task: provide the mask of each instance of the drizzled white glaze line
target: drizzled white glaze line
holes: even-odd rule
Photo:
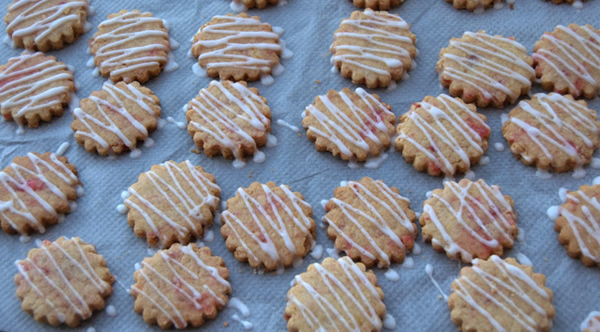
[[[600,311],[592,311],[586,318],[582,323],[580,327],[581,331],[585,329],[589,329],[590,332],[599,332],[600,330]]]
[[[584,217],[580,217],[571,212],[568,208],[561,205],[559,208],[559,214],[565,218],[576,239],[582,255],[590,259],[596,263],[600,263],[600,249],[593,253],[588,246],[592,245],[597,248],[600,248],[600,221],[597,216],[600,216],[600,203],[596,197],[589,196],[581,190],[576,191],[568,191],[566,194],[566,201],[581,205],[581,212]],[[580,198],[575,197],[576,193]]]

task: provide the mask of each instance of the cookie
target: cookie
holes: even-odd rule
[[[122,10],[117,13],[109,15],[107,20],[99,24],[98,31],[89,42],[90,50],[94,58],[94,63],[101,75],[109,78],[114,82],[123,81],[127,83],[135,81],[142,83],[148,81],[151,77],[158,76],[168,61],[168,54],[171,49],[168,32],[162,19],[153,17],[151,13],[142,13],[138,10]]]
[[[592,98],[600,92],[600,31],[589,24],[584,25],[571,24],[567,27],[558,24],[553,32],[545,32],[539,41],[535,44],[533,56],[536,75],[541,81],[542,86],[545,90],[570,95],[576,98],[582,96],[586,98]]]
[[[403,20],[397,15],[386,12],[376,12],[370,9],[363,11],[354,11],[349,19],[342,20],[339,28],[334,34],[334,40],[331,46],[332,63],[340,72],[343,77],[352,79],[353,84],[365,84],[368,88],[386,87],[401,79],[410,68],[416,64],[412,61],[417,51],[414,45],[416,41],[415,35],[410,32],[410,25]]]
[[[407,163],[412,163],[416,170],[434,176],[443,175],[451,177],[457,173],[465,173],[480,160],[487,149],[490,130],[484,115],[478,113],[474,104],[466,104],[459,98],[453,98],[443,94],[436,97],[426,96],[422,102],[413,103],[408,112],[400,116],[397,131],[398,135],[395,141],[395,149],[401,152]]]
[[[274,67],[278,66],[282,48],[279,43],[279,35],[273,31],[271,25],[267,23],[262,23],[259,17],[255,16],[250,17],[245,12],[237,15],[229,14],[225,16],[218,15],[213,17],[210,22],[203,25],[193,38],[193,42],[191,50],[192,55],[198,59],[199,66],[205,69],[209,77],[218,77],[222,80],[247,81],[255,81],[265,75],[269,75]]]
[[[52,50],[61,49],[65,44],[72,43],[81,35],[86,32],[88,3],[84,0],[14,0],[7,8],[7,13],[4,20],[7,25],[6,32],[11,37],[15,46],[44,52]]]
[[[124,205],[128,209],[127,220],[137,236],[146,238],[148,244],[152,246],[157,245],[166,249],[175,242],[185,244],[195,239],[201,238],[204,233],[205,228],[212,224],[214,212],[218,209],[220,188],[216,183],[213,175],[204,171],[201,166],[195,166],[187,160],[178,164],[172,161],[152,166],[150,171],[141,174],[137,182],[128,189],[129,196],[125,199]]]
[[[271,6],[275,6],[279,4],[279,0],[233,0],[234,3],[240,4],[240,3],[247,9],[254,9],[252,8],[262,9],[266,8],[268,5]]]
[[[580,328],[582,332],[600,332],[600,312],[598,311],[592,311],[581,324]]]
[[[61,237],[53,242],[44,240],[39,247],[29,251],[26,259],[17,261],[16,265],[18,272],[14,279],[17,286],[16,293],[20,300],[22,309],[31,315],[35,320],[55,326],[62,324],[72,327],[78,326],[80,322],[91,317],[94,311],[100,310],[105,307],[104,299],[113,292],[112,284],[115,278],[110,272],[103,257],[97,253],[94,245],[83,242],[79,237],[69,238]]]
[[[306,108],[302,124],[307,130],[307,137],[314,142],[318,151],[330,151],[334,156],[338,156],[344,160],[355,159],[359,161],[364,161],[369,157],[379,155],[391,145],[391,137],[394,133],[395,117],[390,106],[380,101],[379,96],[375,94],[370,94],[360,87],[353,92],[349,88],[345,88],[340,91],[329,90],[326,95],[317,96],[313,104]]]
[[[504,248],[512,248],[518,232],[517,221],[517,213],[513,210],[514,202],[510,196],[502,194],[499,186],[486,184],[482,179],[474,182],[465,178],[457,183],[452,181],[445,181],[443,189],[435,189],[423,205],[423,212],[419,220],[422,228],[422,236],[425,242],[431,242],[436,251],[445,251],[448,258],[453,259],[459,259],[466,263],[470,263],[475,258],[487,259],[492,255],[502,255]]]
[[[478,107],[502,107],[507,104],[515,103],[520,96],[527,94],[530,90],[535,73],[532,67],[533,62],[532,58],[528,56],[526,48],[511,37],[506,38],[499,35],[494,36],[486,34],[483,30],[478,32],[465,32],[461,38],[452,38],[448,47],[441,50],[436,67],[442,86],[449,88],[450,95],[460,98],[467,103],[476,103]]]
[[[399,5],[405,1],[403,0],[353,0],[353,4],[357,7],[362,8],[369,8],[375,10],[388,10]]]
[[[566,195],[566,200],[559,208],[559,215],[555,222],[555,230],[559,233],[558,237],[559,241],[565,248],[569,256],[576,258],[580,258],[584,265],[589,266],[596,266],[600,267],[600,204],[598,203],[600,199],[600,185],[583,185],[576,191],[568,191]]]
[[[552,304],[553,292],[545,286],[546,277],[542,274],[534,273],[532,267],[518,264],[514,258],[508,258],[504,260],[494,255],[487,260],[474,259],[473,266],[462,267],[459,278],[453,281],[451,286],[452,292],[448,299],[448,306],[451,311],[451,318],[461,331],[549,331],[552,325],[552,320],[555,314],[555,309]]]
[[[32,54],[25,52],[17,57],[10,58],[6,64],[0,66],[0,111],[4,119],[8,121],[14,121],[20,125],[27,125],[33,128],[38,127],[40,121],[50,121],[53,116],[61,116],[65,108],[71,99],[71,94],[75,89],[73,74],[64,63],[57,61],[55,57],[45,55],[39,52]]]
[[[582,5],[581,3],[586,1],[588,0],[550,0],[553,3],[558,5],[559,4],[566,3],[576,5],[574,4],[580,3],[580,5]],[[544,1],[548,1],[549,0],[544,0]]]
[[[287,321],[288,330],[301,332],[312,331],[379,331],[382,327],[382,320],[386,312],[386,308],[383,302],[384,295],[382,290],[377,284],[377,278],[371,270],[367,271],[363,263],[355,263],[348,257],[341,257],[337,261],[332,258],[325,258],[321,264],[316,263],[309,265],[307,271],[294,277],[294,284],[287,294],[287,303],[284,316]]]
[[[159,99],[150,89],[143,87],[137,82],[129,83],[120,82],[115,85],[106,82],[100,91],[93,91],[89,97],[81,100],[80,107],[73,111],[74,120],[71,125],[76,141],[89,152],[96,152],[101,155],[120,154],[126,151],[137,152],[137,142],[148,140],[150,133],[156,129],[161,113],[161,109]]]
[[[329,225],[327,232],[328,236],[334,240],[337,249],[344,252],[355,261],[359,260],[368,267],[375,265],[379,267],[388,267],[393,262],[402,263],[405,257],[412,249],[417,232],[415,221],[416,217],[414,212],[410,209],[410,201],[399,194],[399,190],[394,187],[389,187],[382,181],[365,177],[358,182],[351,181],[335,189],[334,196],[325,206],[326,214],[322,220]]]
[[[208,319],[214,319],[219,311],[224,308],[231,292],[231,287],[228,281],[229,271],[221,257],[214,256],[208,247],[199,248],[194,244],[183,246],[175,244],[167,250],[160,250],[152,257],[148,257],[143,260],[140,267],[134,274],[134,284],[131,288],[131,294],[135,299],[134,308],[136,313],[141,314],[145,322],[151,325],[159,325],[162,329],[194,327],[199,327]]]
[[[53,153],[38,154],[29,152],[26,156],[15,157],[10,165],[0,172],[0,222],[3,230],[10,234],[19,233],[24,235],[35,232],[40,233],[45,233],[46,227],[60,222],[64,219],[64,215],[76,209],[75,199],[84,193],[77,175],[77,168],[68,162],[67,158]]]
[[[489,8],[493,6],[502,6],[502,0],[445,0],[447,3],[451,3],[456,9],[465,9],[470,11],[483,10]],[[506,0],[507,5],[513,5],[515,2],[515,0]],[[501,8],[503,7],[498,7]]]
[[[508,118],[502,128],[502,132],[508,143],[514,155],[527,165],[534,165],[540,169],[548,169],[555,172],[564,172],[579,168],[590,162],[593,153],[600,144],[600,124],[597,120],[597,112],[588,108],[584,101],[574,101],[570,95],[565,96],[555,93],[548,94],[536,94],[529,100],[523,100],[509,113]]]
[[[222,226],[221,233],[226,242],[227,249],[234,253],[235,258],[243,262],[248,262],[252,268],[263,268],[267,271],[288,267],[305,256],[312,248],[315,242],[316,226],[312,216],[312,209],[300,193],[291,191],[289,187],[285,185],[276,186],[273,182],[262,184],[254,182],[247,188],[240,188],[236,191],[236,195],[227,201],[227,209],[221,215]]]

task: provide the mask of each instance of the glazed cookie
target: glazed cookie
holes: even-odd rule
[[[312,209],[300,193],[291,191],[289,187],[285,185],[276,186],[273,182],[262,184],[255,182],[248,188],[239,188],[234,196],[227,201],[227,210],[222,213],[221,218],[222,222],[221,233],[225,240],[227,248],[234,253],[235,258],[243,262],[247,262],[254,268],[263,268],[268,271],[288,267],[299,262],[313,248],[316,231],[316,226],[312,217]]]
[[[71,95],[75,90],[73,75],[66,64],[58,61],[52,56],[47,56],[39,52],[31,54],[25,51],[22,55],[9,59],[7,64],[0,66],[0,111],[4,119],[14,121],[21,126],[26,124],[33,128],[38,127],[40,121],[50,121],[53,116],[62,116],[65,107],[71,99]]]
[[[387,311],[383,301],[384,295],[382,290],[377,284],[377,278],[371,270],[367,271],[363,263],[355,263],[348,257],[341,257],[337,261],[332,258],[325,258],[321,264],[316,263],[309,265],[307,271],[295,277],[293,286],[288,292],[284,317],[287,321],[288,330],[301,332],[314,331],[379,331],[382,327],[382,319]]]
[[[209,77],[218,77],[222,80],[230,79],[236,81],[244,80],[249,81],[255,81],[265,75],[269,75],[274,67],[278,66],[282,48],[279,43],[279,35],[273,31],[270,24],[261,22],[260,18],[256,16],[249,17],[245,12],[237,15],[214,16],[211,21],[202,26],[193,38],[193,42],[191,50],[192,55],[198,59],[199,66],[205,69]]]
[[[512,258],[502,259],[494,255],[487,260],[474,259],[473,266],[463,267],[458,278],[451,285],[452,293],[448,299],[448,306],[451,311],[451,318],[461,331],[549,331],[552,325],[552,320],[555,314],[555,309],[552,304],[553,292],[545,286],[546,277],[542,274],[534,273],[532,267],[518,264],[516,260]]]
[[[145,258],[134,274],[135,283],[131,288],[131,294],[135,299],[134,308],[136,313],[141,314],[145,322],[151,325],[157,324],[164,329],[176,328],[181,329],[188,327],[200,327],[207,319],[214,319],[219,311],[224,308],[231,292],[231,287],[228,281],[229,271],[221,257],[214,256],[208,247],[199,248],[194,244],[183,246],[175,244],[167,250],[160,250],[152,257]]]
[[[420,222],[423,240],[431,243],[436,251],[445,251],[448,258],[453,259],[459,259],[468,264],[475,258],[487,259],[491,255],[502,255],[504,248],[512,248],[518,232],[517,222],[517,214],[513,209],[514,203],[510,196],[502,194],[499,186],[486,184],[484,180],[473,181],[464,179],[459,182],[448,181],[444,183],[444,189],[436,189],[424,203]]]
[[[6,167],[0,174],[0,222],[3,230],[10,234],[19,233],[24,235],[35,232],[40,233],[45,233],[45,227],[60,222],[64,219],[64,214],[74,211],[77,207],[75,200],[84,193],[77,175],[77,168],[68,162],[67,158],[53,153],[38,154],[33,152],[26,155],[14,158],[11,164]]]
[[[365,177],[358,182],[350,181],[335,189],[334,196],[325,206],[326,214],[323,221],[329,225],[327,232],[328,236],[334,240],[337,249],[343,251],[354,260],[359,260],[368,267],[375,265],[379,267],[388,267],[393,262],[401,263],[405,257],[412,249],[417,232],[415,221],[416,217],[414,212],[410,209],[410,201],[399,194],[399,190],[394,187],[389,187],[382,181]]]
[[[279,0],[231,0],[237,5],[242,5],[247,9],[251,9],[255,8],[262,9],[266,8],[268,5],[273,6],[275,6],[279,4]]]
[[[253,156],[256,162],[264,162],[264,153],[258,150],[259,147],[265,145],[271,128],[270,123],[271,114],[265,98],[260,96],[256,88],[248,88],[246,82],[212,81],[207,88],[200,90],[199,95],[188,103],[186,115],[188,123],[188,131],[197,146],[203,149],[206,156],[222,155],[226,158],[235,159],[234,165],[243,165],[246,156]]]
[[[592,311],[581,324],[580,328],[582,332],[600,332],[600,312],[598,311]]]
[[[84,0],[14,0],[7,8],[7,13],[4,19],[7,25],[6,32],[11,37],[15,46],[45,52],[54,49],[61,49],[65,43],[72,43],[82,34],[90,30],[86,21],[88,6],[88,2]]]
[[[430,175],[434,176],[443,175],[451,177],[457,173],[466,173],[472,165],[478,163],[482,156],[486,152],[490,135],[490,129],[487,125],[485,116],[477,112],[475,105],[471,104],[466,104],[459,98],[453,98],[443,94],[436,97],[426,96],[422,102],[412,104],[408,112],[400,116],[397,131],[398,135],[395,141],[396,150],[401,152],[407,163],[412,163],[415,169],[421,172],[425,171]]]
[[[571,24],[567,27],[558,25],[553,32],[547,32],[543,34],[541,39],[535,44],[533,56],[536,76],[541,79],[542,86],[545,90],[565,94],[569,94],[576,98],[582,96],[586,98],[592,98],[597,95],[600,90],[600,31],[589,24],[582,26],[575,24]]]
[[[103,309],[105,305],[104,299],[112,293],[113,289],[111,285],[115,278],[110,272],[103,257],[97,253],[94,245],[83,242],[80,238],[76,237],[69,239],[60,236],[54,243],[44,239],[39,248],[30,250],[26,259],[15,262],[19,273],[14,278],[17,288],[16,293],[22,303],[22,309],[32,315],[35,320],[55,326],[65,324],[71,327],[76,327],[82,321],[91,317],[94,311]]]
[[[125,199],[124,207],[120,208],[121,212],[127,212],[128,221],[137,236],[146,238],[148,244],[152,246],[157,245],[166,249],[175,242],[186,244],[192,240],[201,238],[204,233],[204,229],[212,224],[213,214],[218,208],[220,189],[216,183],[213,175],[208,173],[200,166],[195,166],[187,160],[178,164],[172,161],[152,166],[150,171],[141,174],[137,182],[128,189],[129,196]]]
[[[548,94],[537,94],[527,101],[522,101],[509,113],[507,122],[503,125],[502,132],[514,155],[527,165],[534,165],[540,169],[549,169],[556,172],[563,172],[579,168],[590,162],[593,153],[600,144],[600,124],[597,120],[597,114],[595,110],[588,109],[585,101],[574,101],[570,95],[565,96],[555,93]]]
[[[447,2],[453,4],[454,8],[459,9],[466,9],[470,11],[483,10],[490,7],[495,6],[501,6],[503,1],[504,0],[444,0]],[[506,0],[505,2],[509,5],[513,5],[516,0]]]
[[[442,49],[436,67],[442,85],[448,88],[451,95],[460,98],[468,103],[476,102],[477,106],[482,107],[492,106],[499,107],[516,102],[519,97],[528,93],[535,77],[535,73],[532,67],[533,61],[527,54],[526,48],[511,37],[494,36],[486,34],[483,30],[478,32],[465,32],[461,38],[452,38],[448,47]]]
[[[555,4],[559,4],[566,3],[571,4],[575,6],[578,2],[580,7],[581,6],[583,1],[584,2],[588,0],[550,0],[551,2]],[[543,0],[546,1],[550,1],[548,0]]]
[[[73,112],[74,120],[71,125],[76,141],[89,152],[96,152],[101,155],[120,154],[126,151],[132,151],[132,157],[140,153],[136,146],[139,141],[151,141],[148,134],[156,129],[161,112],[159,99],[150,89],[143,87],[137,82],[129,83],[120,82],[115,85],[106,82],[100,91],[93,91],[89,97],[84,99],[80,102],[80,108],[76,108]]]
[[[410,25],[404,21],[397,15],[386,12],[376,12],[370,9],[363,11],[354,11],[349,19],[344,19],[341,23],[339,28],[334,34],[334,40],[331,46],[332,64],[340,71],[342,76],[346,78],[351,78],[354,84],[365,84],[368,88],[386,87],[401,79],[414,64],[413,59],[416,55],[416,49],[414,45],[416,41],[415,35],[410,32]]]
[[[398,6],[405,1],[403,0],[353,0],[353,4],[357,7],[362,8],[369,8],[375,10],[388,10],[396,6]]]
[[[353,93],[349,88],[345,88],[339,92],[332,90],[328,91],[326,95],[316,96],[314,103],[306,108],[302,124],[307,130],[307,137],[314,142],[318,151],[330,151],[335,156],[339,156],[344,160],[355,159],[359,161],[364,161],[369,157],[379,155],[391,145],[391,137],[394,133],[395,117],[389,105],[381,102],[378,95],[369,93],[358,87]]]
[[[114,82],[123,81],[127,83],[135,81],[142,83],[148,81],[151,77],[158,76],[168,61],[168,54],[171,49],[168,32],[162,19],[153,17],[151,13],[142,13],[138,10],[122,10],[115,14],[109,14],[108,19],[100,23],[97,34],[89,41],[90,50],[94,58],[94,63],[101,75],[109,78]]]

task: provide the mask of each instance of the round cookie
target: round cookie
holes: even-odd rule
[[[159,99],[150,89],[143,87],[137,82],[129,83],[120,82],[115,85],[106,82],[100,91],[93,91],[89,97],[84,99],[80,102],[80,107],[73,111],[74,120],[71,125],[76,141],[89,152],[96,152],[101,155],[118,154],[128,151],[137,152],[137,143],[148,139],[149,133],[156,129],[161,112]]]
[[[27,258],[16,262],[18,273],[14,278],[17,288],[16,293],[22,303],[22,309],[32,315],[35,320],[55,326],[65,324],[70,327],[77,327],[81,321],[91,318],[93,311],[102,310],[105,306],[104,299],[112,293],[113,289],[111,285],[115,278],[110,272],[103,257],[97,253],[94,245],[83,242],[80,238],[76,237],[69,239],[60,236],[54,243],[44,239],[40,246],[29,251]]]
[[[375,10],[388,10],[394,7],[398,6],[404,2],[404,0],[353,0],[353,4],[357,7],[362,8],[369,8]]]
[[[248,262],[252,268],[263,268],[268,271],[288,267],[305,256],[313,247],[316,234],[316,226],[312,217],[312,207],[304,201],[304,197],[299,192],[292,192],[287,185],[276,186],[273,182],[262,184],[254,182],[247,188],[240,188],[236,191],[236,195],[227,201],[227,209],[221,215],[222,226],[221,233],[226,242],[227,247],[239,261]]]
[[[84,193],[77,175],[77,168],[68,162],[67,158],[53,153],[38,154],[29,152],[26,156],[15,157],[10,165],[0,172],[0,222],[3,230],[10,234],[19,233],[24,235],[35,232],[45,234],[46,226],[53,225],[64,220],[64,214],[74,211],[78,205],[74,201]]]
[[[334,196],[325,206],[326,214],[322,220],[329,225],[327,232],[328,236],[334,240],[337,249],[343,251],[354,260],[359,260],[367,266],[389,267],[392,262],[402,263],[405,257],[412,249],[417,232],[415,221],[416,217],[414,212],[410,209],[410,201],[399,194],[399,190],[394,187],[389,187],[381,180],[376,181],[368,177],[365,177],[358,182],[350,181],[346,184],[335,189]]]
[[[486,184],[482,179],[474,182],[468,179],[464,179],[459,182],[448,181],[444,182],[444,189],[436,189],[423,204],[423,212],[419,220],[422,228],[422,236],[425,242],[431,242],[436,251],[445,251],[448,258],[453,259],[459,259],[466,263],[470,263],[475,258],[486,259],[492,255],[502,255],[504,248],[512,248],[518,232],[517,222],[517,213],[513,210],[514,202],[510,196],[502,194],[499,186]]]
[[[595,110],[588,109],[585,101],[574,101],[570,95],[563,96],[556,93],[536,94],[529,100],[523,100],[509,113],[507,122],[503,125],[502,132],[514,155],[527,165],[534,165],[540,169],[547,169],[557,172],[564,172],[579,168],[590,162],[593,153],[600,144],[600,124],[597,120],[597,114]]]
[[[416,49],[414,45],[416,41],[415,35],[410,32],[410,25],[404,21],[397,15],[386,12],[376,12],[370,9],[363,11],[354,11],[349,19],[342,20],[339,28],[334,34],[334,38],[331,48],[333,66],[338,69],[343,77],[352,79],[353,84],[365,84],[368,88],[386,87],[401,79],[414,64],[413,59],[416,55]]]
[[[32,50],[38,50],[44,52],[52,50],[61,49],[65,43],[73,43],[81,35],[86,32],[88,23],[86,22],[88,6],[88,1],[82,0],[15,0],[7,7],[7,13],[4,19],[7,25],[6,31],[16,46]]]
[[[47,56],[40,52],[32,53],[25,52],[17,57],[10,58],[6,64],[0,66],[0,112],[5,120],[14,121],[21,126],[26,124],[33,128],[38,127],[40,121],[50,121],[53,116],[62,116],[65,107],[71,99],[71,93],[75,91],[73,75],[66,64],[58,61],[52,56]]]
[[[592,311],[586,318],[582,323],[580,327],[581,332],[600,332],[600,311]]]
[[[407,163],[412,163],[415,169],[421,172],[425,171],[430,175],[434,176],[443,175],[451,177],[457,173],[466,173],[472,165],[477,164],[487,149],[490,135],[490,129],[487,125],[485,116],[477,112],[475,105],[471,104],[466,104],[459,98],[453,98],[443,94],[436,97],[426,96],[422,102],[413,103],[408,112],[400,116],[397,131],[398,135],[395,141],[396,150],[401,152]]]
[[[336,260],[326,257],[321,264],[315,263],[308,266],[307,271],[299,275],[295,276],[293,285],[287,294],[287,303],[284,316],[287,321],[288,330],[300,332],[317,331],[379,331],[382,327],[382,320],[386,312],[386,308],[383,302],[384,295],[382,290],[377,284],[377,278],[371,270],[367,271],[363,263],[355,263],[348,257],[343,257]]]
[[[267,23],[262,23],[259,17],[255,16],[250,17],[245,12],[237,15],[214,16],[211,21],[203,25],[194,36],[191,51],[192,55],[198,59],[199,66],[206,69],[207,75],[211,77],[218,77],[222,80],[247,81],[255,81],[265,75],[269,75],[274,67],[278,66],[282,48],[279,43],[279,35],[272,31],[271,25]]]
[[[329,90],[326,95],[317,96],[313,104],[306,108],[302,124],[307,130],[307,137],[314,142],[318,151],[330,151],[335,156],[339,156],[344,160],[355,159],[359,161],[364,161],[369,157],[376,157],[391,145],[391,137],[394,133],[395,117],[390,106],[380,101],[379,96],[375,94],[370,94],[360,87],[353,92],[349,88],[345,88],[340,91]]]
[[[552,304],[553,292],[545,286],[546,277],[542,274],[534,273],[532,267],[518,264],[514,258],[508,258],[504,260],[494,255],[487,260],[474,259],[473,266],[462,267],[459,278],[454,280],[451,286],[452,292],[448,299],[448,306],[451,312],[451,318],[461,331],[549,331],[552,325],[552,320],[555,314],[555,309]]]
[[[224,308],[231,292],[231,287],[228,281],[229,272],[222,258],[218,256],[214,256],[208,247],[199,248],[193,243],[186,246],[175,244],[167,250],[160,250],[152,257],[145,258],[134,274],[134,284],[131,288],[131,294],[135,299],[134,308],[136,313],[141,314],[145,322],[151,325],[158,324],[162,329],[194,327],[200,327],[207,319],[214,319],[219,311]]]
[[[448,47],[441,50],[436,67],[442,86],[449,88],[450,95],[460,98],[467,103],[476,103],[478,107],[485,107],[492,106],[501,108],[506,104],[515,103],[520,96],[529,93],[535,73],[532,67],[533,61],[527,54],[526,48],[511,37],[506,38],[499,35],[495,36],[489,35],[482,31],[478,32],[465,32],[461,38],[452,38]]]
[[[457,9],[465,9],[470,11],[474,11],[483,10],[489,8],[493,6],[502,6],[502,0],[444,0],[448,3],[450,3]],[[506,0],[507,5],[513,5],[516,0]],[[498,7],[501,8],[503,7]]]
[[[98,31],[89,42],[90,50],[94,58],[94,63],[101,75],[109,78],[114,82],[123,81],[127,83],[135,81],[142,83],[148,81],[151,77],[158,76],[168,61],[168,54],[171,49],[168,32],[162,19],[153,17],[151,13],[142,13],[138,10],[122,10],[117,13],[109,15],[107,20],[99,24]]]
[[[536,75],[541,81],[542,86],[545,90],[570,95],[576,98],[582,96],[586,98],[592,98],[597,95],[600,90],[600,31],[589,24],[581,26],[576,24],[571,24],[567,27],[558,24],[553,32],[545,32],[539,41],[535,44],[533,56]]]
[[[212,224],[214,212],[218,209],[220,190],[213,175],[208,173],[200,166],[195,166],[188,160],[178,164],[172,161],[152,166],[150,171],[140,174],[138,181],[128,189],[129,196],[124,200],[124,206],[128,209],[127,220],[137,236],[146,238],[148,244],[152,246],[158,245],[163,248],[167,248],[175,242],[185,244],[189,243],[193,239],[200,239],[204,233],[204,229]]]

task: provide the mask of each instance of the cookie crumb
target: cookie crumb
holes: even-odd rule
[[[223,326],[225,327],[228,327],[229,326],[229,322],[228,321],[224,321],[226,322],[223,322]]]
[[[314,80],[314,84],[315,83],[319,85],[321,84],[321,81],[319,80]]]
[[[203,152],[198,149],[191,149],[190,151],[193,153],[198,154],[203,154],[201,153]]]

